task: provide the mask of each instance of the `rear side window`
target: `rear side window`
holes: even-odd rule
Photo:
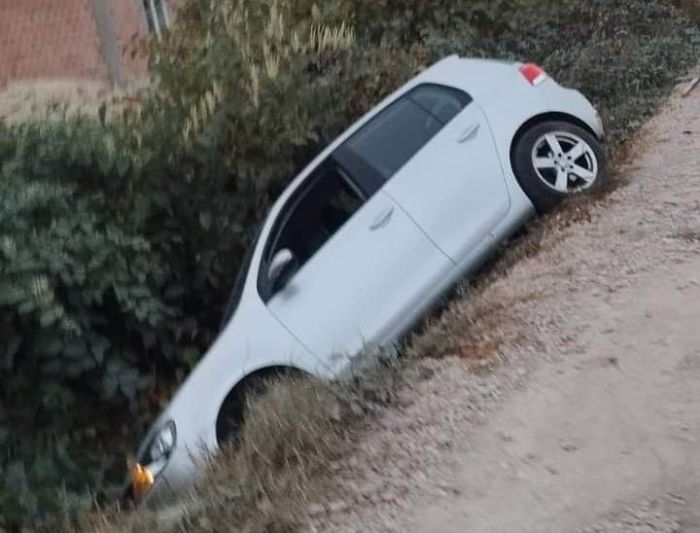
[[[437,119],[410,99],[404,98],[394,103],[364,127],[347,142],[346,147],[357,155],[361,157],[377,170],[386,179],[390,178],[395,173],[442,128],[442,124]]]
[[[465,93],[456,89],[438,85],[427,84],[417,87],[382,111],[349,139],[339,150],[341,152],[346,150],[363,160],[372,167],[387,181],[397,172],[452,119],[471,102],[471,98]]]

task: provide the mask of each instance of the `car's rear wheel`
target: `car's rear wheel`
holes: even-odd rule
[[[513,154],[513,166],[517,180],[538,211],[549,211],[567,196],[590,190],[599,185],[605,174],[606,166],[606,157],[601,143],[588,131],[574,124],[561,121],[547,121],[535,125],[526,131],[516,143]]]

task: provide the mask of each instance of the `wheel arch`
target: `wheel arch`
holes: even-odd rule
[[[511,169],[515,172],[514,159],[515,149],[518,143],[525,133],[531,128],[542,123],[552,121],[559,121],[568,122],[577,126],[585,130],[596,139],[602,142],[602,140],[595,132],[591,126],[581,119],[571,114],[562,112],[548,112],[533,116],[520,126],[516,132],[511,142],[509,154]]]
[[[246,399],[246,393],[254,383],[283,376],[304,376],[309,374],[294,365],[272,365],[259,368],[247,374],[232,387],[219,406],[217,413],[215,430],[217,443],[221,446],[226,439],[227,419],[232,416],[240,416],[241,422]]]

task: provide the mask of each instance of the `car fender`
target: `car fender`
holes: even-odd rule
[[[510,154],[517,135],[522,126],[539,117],[546,119],[547,115],[570,116],[575,121],[580,121],[601,140],[604,136],[603,125],[599,115],[594,107],[580,92],[562,87],[550,78],[536,86],[529,85],[522,77],[518,70],[514,68],[513,79],[480,103],[486,115],[509,187],[509,192],[516,203],[530,203],[516,180],[512,166]]]

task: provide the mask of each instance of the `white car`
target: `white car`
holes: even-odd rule
[[[579,92],[561,87],[536,65],[460,58],[453,55],[432,66],[380,103],[319,154],[297,177],[274,204],[239,275],[222,332],[155,424],[140,449],[128,492],[137,501],[149,500],[191,482],[200,467],[198,460],[235,434],[242,421],[245,396],[265,378],[291,370],[326,378],[337,378],[349,369],[356,355],[397,342],[450,287],[474,270],[500,242],[520,227],[536,210],[547,210],[569,194],[592,187],[604,175],[603,126],[597,111]]]

